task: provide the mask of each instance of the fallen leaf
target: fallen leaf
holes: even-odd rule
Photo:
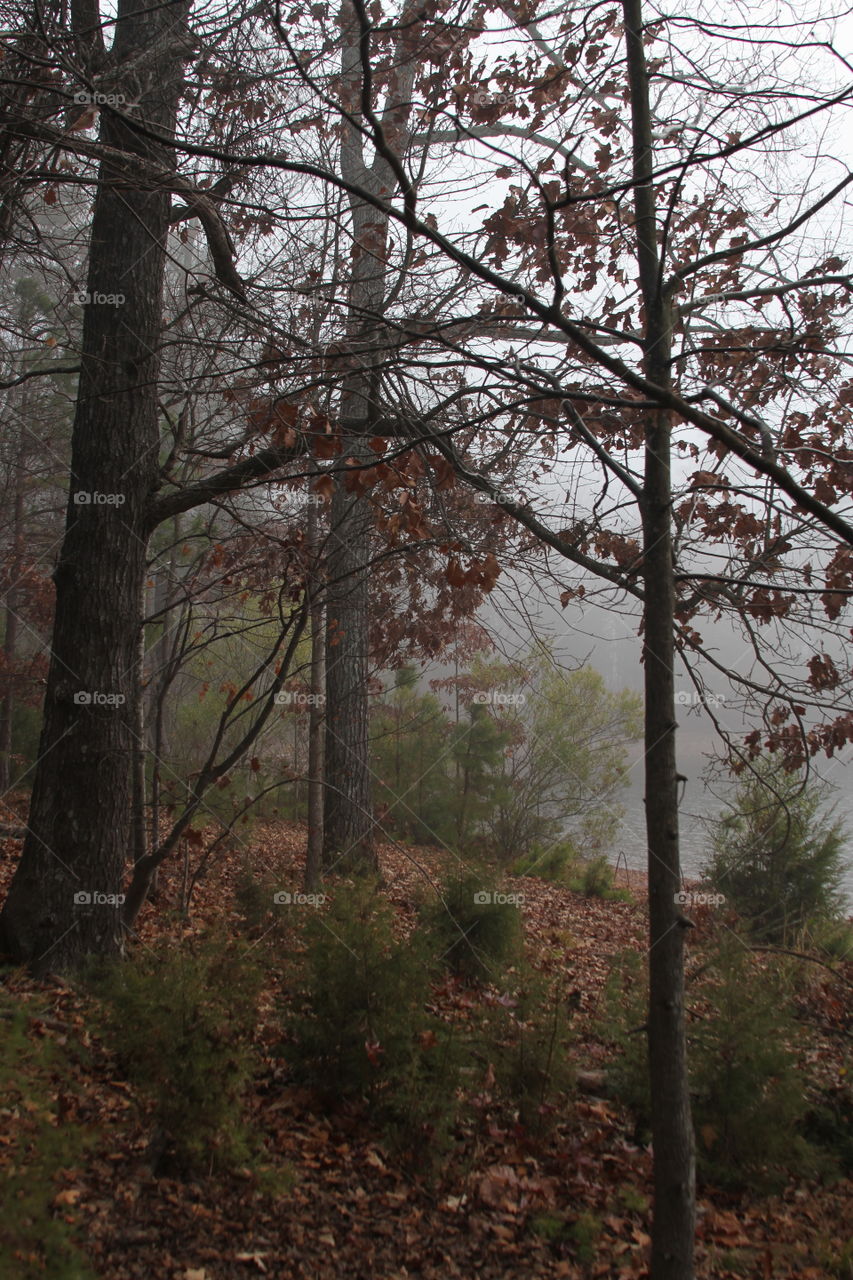
[[[68,1188],[59,1192],[54,1198],[52,1203],[56,1207],[62,1206],[75,1205],[80,1198],[82,1192],[78,1189]]]
[[[264,1273],[268,1273],[268,1268],[263,1260],[267,1255],[263,1253],[255,1251],[256,1252],[243,1252],[235,1255],[235,1260],[239,1262],[247,1262],[254,1263],[258,1270]]]

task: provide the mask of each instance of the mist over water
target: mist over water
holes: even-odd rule
[[[679,829],[683,875],[688,879],[699,878],[708,858],[710,838],[709,820],[715,818],[724,807],[719,798],[704,786],[698,774],[685,785]],[[640,758],[630,774],[631,783],[619,800],[625,811],[610,857],[611,862],[619,860],[633,870],[646,871],[645,812],[643,798],[642,759]],[[832,798],[836,806],[835,816],[842,821],[848,834],[845,856],[847,865],[843,882],[847,895],[848,912],[853,912],[853,793],[842,789],[837,776],[833,779],[836,789]],[[851,766],[844,766],[844,773],[849,776]]]
[[[536,639],[552,646],[556,660],[571,668],[587,663],[600,672],[611,691],[630,689],[642,695],[643,679],[638,617],[627,611],[612,611],[589,601],[571,603],[565,608],[557,604],[553,584],[510,572],[480,615],[503,657],[517,657]],[[734,783],[719,771],[712,790],[707,781],[712,760],[719,759],[723,745],[707,709],[697,704],[696,691],[679,657],[676,682],[678,732],[676,742],[678,769],[686,778],[680,810],[681,859],[686,878],[698,877],[709,855],[709,822],[725,809],[726,795],[734,791]],[[702,632],[705,644],[720,665],[714,671],[699,663],[707,681],[706,695],[715,717],[736,742],[757,723],[745,714],[727,681],[727,670],[751,674],[752,647],[727,624],[703,617]],[[646,848],[642,743],[629,747],[629,785],[616,800],[625,811],[610,857],[614,863],[620,858],[631,870],[646,870]],[[847,750],[830,759],[819,757],[810,763],[814,774],[831,785],[830,801],[848,833],[844,885],[848,898],[848,910],[853,911],[853,751]],[[804,649],[798,659],[804,663],[811,650]]]

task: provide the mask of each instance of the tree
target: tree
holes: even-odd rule
[[[459,847],[465,849],[472,840],[482,839],[483,829],[490,826],[489,815],[493,808],[502,804],[506,790],[502,767],[504,753],[509,750],[513,737],[513,732],[490,715],[486,707],[474,702],[467,709],[467,721],[463,720],[456,726],[451,742],[452,759],[457,771],[453,810],[458,828]]]
[[[550,846],[570,835],[580,847],[597,853],[612,835],[619,816],[614,798],[625,781],[624,745],[641,732],[640,704],[636,694],[608,692],[600,675],[588,667],[566,672],[557,665],[552,654],[540,646],[510,663],[475,654],[469,670],[431,681],[434,690],[458,695],[461,713],[453,720],[435,693],[419,692],[417,668],[409,666],[398,669],[393,690],[373,711],[372,759],[377,778],[377,801],[386,821],[401,835],[422,842],[437,841],[462,854],[478,848],[505,861],[523,855],[546,857]]]
[[[233,266],[233,245],[216,203],[233,185],[229,175],[211,196],[177,173],[174,139],[190,43],[186,4],[148,12],[130,0],[117,10],[112,48],[105,49],[96,5],[74,6],[75,55],[68,61],[61,12],[46,11],[35,38],[24,23],[10,63],[17,93],[3,102],[27,143],[19,149],[31,164],[38,153],[73,156],[42,189],[46,204],[56,205],[58,186],[95,186],[65,533],[56,570],[56,610],[40,747],[26,845],[0,918],[0,946],[13,958],[40,970],[68,968],[89,952],[107,955],[122,947],[121,901],[127,851],[132,848],[137,870],[127,901],[132,916],[140,907],[153,871],[178,838],[144,852],[140,763],[144,764],[140,692],[146,556],[149,537],[161,524],[275,474],[306,447],[276,438],[265,447],[256,447],[258,433],[281,426],[250,403],[242,432],[223,422],[222,402],[208,415],[221,435],[215,446],[191,428],[197,387],[209,391],[210,363],[192,362],[193,341],[185,340],[192,368],[183,375],[172,348],[162,360],[165,262],[172,226],[192,216],[201,220],[216,275],[233,298],[245,299],[245,290]],[[10,182],[4,188],[3,228],[11,243],[31,221],[28,186]],[[206,297],[194,316],[211,336],[211,304]],[[175,826],[186,825],[201,802],[198,796]],[[75,215],[85,223],[87,211],[78,200]],[[234,463],[212,471],[211,459]],[[171,204],[174,191],[181,192],[182,208]],[[165,452],[161,457],[161,425],[165,424]],[[223,450],[222,432],[232,437]]]
[[[16,262],[7,303],[8,342],[3,354],[11,376],[3,386],[2,505],[7,515],[0,535],[3,559],[2,595],[3,611],[2,696],[0,703],[0,793],[8,790],[25,771],[15,767],[14,755],[20,756],[22,719],[33,722],[46,667],[41,641],[49,629],[52,597],[49,573],[52,563],[51,552],[60,531],[58,504],[63,501],[69,425],[67,403],[71,379],[60,371],[66,363],[58,350],[57,334],[62,332],[61,318],[56,316],[46,271],[35,261]],[[24,755],[28,766],[36,757],[34,742]],[[63,469],[60,488],[56,483],[56,467]]]
[[[641,735],[641,701],[635,693],[608,691],[600,674],[588,666],[569,671],[560,668],[549,653],[538,646],[512,664],[488,664],[476,670],[486,703],[479,710],[492,713],[509,744],[501,756],[498,773],[502,781],[482,819],[491,849],[502,859],[512,860],[539,847],[544,858],[551,844],[567,836],[587,855],[599,853],[613,837],[619,816],[617,794],[626,781],[625,744]]]
[[[329,869],[352,861],[376,868],[369,768],[369,710],[367,685],[369,660],[369,566],[372,548],[370,511],[344,473],[338,473],[332,501],[328,575],[326,673],[324,863]],[[367,441],[379,431],[384,402],[379,373],[383,341],[376,325],[383,311],[387,284],[388,217],[354,193],[361,186],[374,195],[391,192],[398,176],[380,151],[369,165],[365,159],[362,117],[363,34],[358,14],[342,9],[341,80],[345,124],[340,153],[342,175],[350,185],[349,201],[352,224],[351,272],[346,323],[346,348],[352,365],[341,386],[339,413],[341,446],[344,458],[355,467],[364,467],[374,455]],[[408,49],[410,19],[417,7],[411,3],[401,16],[398,39],[392,43],[393,84],[389,79],[381,129],[405,146],[415,66]]]
[[[101,142],[121,160],[103,159],[93,214],[79,388],[72,435],[71,482],[64,539],[56,571],[56,610],[40,747],[25,848],[0,917],[3,951],[38,970],[65,966],[93,951],[103,954],[117,953],[122,943],[118,894],[126,852],[131,731],[127,708],[133,705],[131,682],[136,666],[148,525],[148,503],[158,481],[157,376],[161,329],[161,299],[170,208],[168,186],[147,189],[129,184],[123,158],[173,171],[175,155],[106,111],[101,122]],[[158,10],[140,9],[134,0],[122,0],[117,11],[112,61],[123,68],[123,83],[141,118],[168,138],[173,134],[185,60],[187,4],[179,2]],[[74,12],[81,44],[103,56],[99,27],[93,25],[94,11],[83,5]],[[103,300],[121,294],[122,318]]]
[[[449,725],[441,704],[435,694],[418,692],[418,669],[408,664],[394,672],[394,684],[386,697],[377,702],[371,718],[371,765],[375,780],[375,809],[382,814],[382,826],[405,838],[420,843],[440,842],[453,844],[455,840],[450,801],[447,770]]]
[[[846,836],[842,823],[826,811],[822,786],[798,774],[775,768],[768,758],[743,777],[728,811],[718,818],[713,833],[713,851],[704,873],[715,888],[725,895],[728,905],[743,917],[756,937],[775,943],[790,944],[805,927],[840,916],[844,900],[841,890]]]

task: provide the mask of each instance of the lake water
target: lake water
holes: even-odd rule
[[[718,799],[699,784],[688,784],[680,815],[680,835],[682,867],[686,878],[698,878],[707,859],[708,839],[707,819],[717,814],[722,807]],[[645,817],[641,771],[633,770],[630,789],[626,789],[621,800],[625,812],[610,861],[620,857],[631,870],[645,871],[646,861]],[[849,836],[847,848],[847,867],[843,883],[848,896],[848,909],[853,911],[853,797],[846,789],[842,791],[835,777],[836,816],[845,823]]]

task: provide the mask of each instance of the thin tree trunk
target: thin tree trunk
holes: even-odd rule
[[[156,849],[160,842],[160,827],[163,753],[167,748],[167,736],[165,720],[167,696],[180,664],[180,647],[177,636],[172,636],[173,616],[177,610],[170,602],[171,589],[177,578],[177,551],[181,534],[181,517],[178,513],[173,519],[172,541],[168,578],[165,589],[161,637],[153,648],[154,667],[158,675],[157,681],[152,681],[153,728],[150,810],[150,849]],[[158,887],[159,869],[155,868],[150,880],[149,893],[155,895]],[[149,706],[147,719],[151,722],[152,710]],[[159,611],[160,600],[156,604]]]
[[[191,784],[187,783],[186,806],[166,836],[136,864],[127,892],[123,915],[125,927],[132,927],[147,897],[154,872],[176,848],[202,806],[208,790],[237,766],[262,733],[276,705],[276,698],[289,672],[304,630],[308,610],[303,606],[293,612],[271,652],[259,665],[244,685],[244,692],[277,666],[277,674],[257,714],[231,749],[220,755],[235,703],[223,711],[206,760]],[[241,699],[236,695],[236,705]]]
[[[0,793],[5,793],[11,785],[12,773],[13,726],[15,700],[15,665],[17,657],[18,629],[19,581],[23,566],[24,478],[23,469],[23,448],[19,449],[16,471],[13,522],[13,553],[10,568],[10,585],[5,597],[5,629],[3,650],[4,660],[4,688],[2,702],[0,706]]]
[[[695,1199],[695,1158],[687,1066],[684,993],[684,931],[676,898],[680,885],[674,669],[675,589],[671,519],[671,412],[661,409],[647,414],[643,511],[645,743],[645,780],[650,928],[649,949],[649,1059],[654,1160],[654,1210],[652,1232],[651,1280],[692,1280],[694,1273]],[[645,373],[651,382],[668,389],[671,385],[671,307],[663,289],[657,233],[648,75],[643,45],[641,0],[623,0],[633,135],[637,251],[645,318]]]
[[[323,609],[319,589],[318,540],[318,517],[316,505],[309,506],[308,523],[309,553],[312,557],[311,602],[309,615],[311,634],[311,668],[308,741],[308,775],[307,812],[308,832],[305,875],[304,879],[305,891],[310,893],[319,890],[322,880],[324,780],[323,737],[325,714],[325,643]]]
[[[131,750],[131,816],[128,852],[130,865],[135,865],[145,854],[147,849],[145,816],[146,798],[146,761],[147,757],[144,689],[145,685],[145,630],[143,622],[146,612],[147,584],[143,581],[140,603],[139,625],[135,674],[132,686],[130,714],[132,739]]]
[[[125,175],[119,183],[105,162],[100,171],[91,234],[87,288],[90,296],[121,295],[123,302],[118,308],[91,300],[84,310],[81,367],[72,439],[71,482],[65,533],[56,573],[56,613],[28,835],[0,919],[0,947],[16,961],[29,964],[36,973],[69,969],[88,954],[115,955],[122,949],[120,897],[129,834],[133,688],[138,658],[139,606],[146,569],[147,512],[158,478],[158,383],[163,283],[170,210],[169,191],[133,189]],[[119,0],[111,60],[128,67],[120,84],[128,101],[137,103],[140,117],[159,130],[174,131],[186,46],[187,0],[153,8],[136,0]],[[145,156],[163,167],[174,163],[173,152],[141,138],[108,111],[101,113],[101,139],[112,147]]]

